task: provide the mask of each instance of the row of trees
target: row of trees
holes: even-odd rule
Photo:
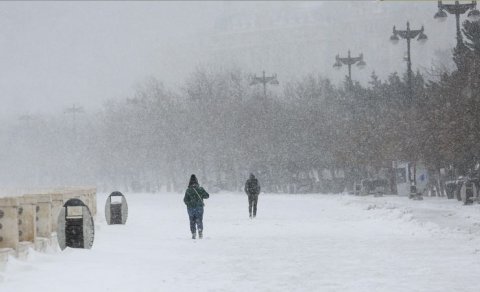
[[[347,80],[337,88],[327,79],[313,74],[286,84],[282,93],[268,92],[266,99],[261,89],[250,85],[250,78],[240,69],[222,71],[199,68],[186,80],[182,88],[176,91],[167,90],[160,81],[153,79],[148,81],[130,98],[120,101],[111,101],[99,112],[78,116],[75,121],[66,115],[29,117],[3,123],[0,134],[0,180],[3,185],[33,185],[37,186],[94,184],[105,190],[113,188],[154,191],[164,188],[180,191],[184,188],[191,173],[197,173],[202,184],[228,190],[240,190],[249,172],[257,173],[265,190],[279,192],[312,191],[331,191],[335,185],[341,190],[345,185],[330,184],[340,181],[347,185],[357,178],[375,175],[382,169],[389,168],[393,160],[424,161],[435,175],[441,168],[457,170],[458,174],[466,174],[475,170],[480,152],[478,144],[480,120],[478,113],[480,98],[480,23],[466,21],[463,29],[467,39],[466,46],[455,50],[453,57],[458,69],[452,72],[444,72],[438,80],[426,81],[418,71],[413,77],[415,99],[408,102],[406,77],[393,73],[385,80],[380,80],[373,71],[368,87]],[[330,180],[323,180],[326,169],[331,175]],[[341,170],[342,179],[336,178]]]

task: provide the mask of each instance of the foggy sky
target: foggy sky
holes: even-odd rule
[[[226,3],[218,1],[208,2],[123,2],[104,2],[88,1],[89,2],[0,2],[0,115],[16,115],[41,112],[57,113],[74,104],[81,105],[90,111],[98,108],[108,99],[123,99],[132,94],[136,85],[153,76],[164,81],[168,88],[177,89],[189,73],[195,70],[196,66],[216,63],[227,66],[231,60],[243,70],[258,74],[264,69],[278,74],[281,83],[293,79],[299,74],[315,72],[331,78],[338,84],[346,73],[346,67],[339,72],[332,69],[336,52],[344,56],[350,47],[353,55],[363,52],[368,66],[363,72],[353,69],[353,79],[365,83],[374,69],[383,80],[388,73],[396,71],[403,73],[406,65],[402,57],[407,48],[404,40],[394,47],[388,41],[394,24],[399,29],[404,29],[408,19],[414,29],[424,25],[429,41],[422,47],[412,42],[412,56],[415,70],[429,67],[434,59],[436,49],[449,50],[455,43],[454,17],[450,15],[445,23],[438,24],[433,18],[436,8],[436,2],[413,3],[409,2],[246,2]],[[325,21],[319,33],[324,39],[324,46],[315,51],[315,60],[303,59],[309,66],[293,67],[279,58],[267,58],[263,55],[253,55],[246,63],[235,59],[235,54],[224,60],[212,51],[210,42],[218,32],[218,21],[231,15],[253,15],[258,19],[273,19],[272,14],[298,9],[315,11]],[[293,53],[286,49],[275,52],[288,58]],[[361,15],[357,12],[360,4],[365,8]]]

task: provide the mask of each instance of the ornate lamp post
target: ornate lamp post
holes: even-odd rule
[[[472,20],[475,21],[480,19],[480,12],[476,8],[476,0],[469,3],[460,4],[459,1],[455,1],[455,4],[443,4],[442,1],[438,1],[438,12],[434,15],[434,19],[437,19],[438,21],[442,21],[446,20],[447,15],[446,11],[451,14],[454,14],[456,18],[457,47],[463,46],[462,34],[460,27],[460,16],[470,10],[467,16]]]
[[[336,60],[333,66],[334,68],[339,69],[341,68],[343,64],[348,66],[348,75],[349,83],[352,84],[351,71],[351,66],[355,64],[357,64],[358,69],[363,69],[366,65],[365,61],[363,60],[363,56],[362,52],[358,57],[351,57],[350,50],[348,50],[348,54],[347,57],[340,57],[338,53],[335,58],[335,60]]]
[[[265,71],[262,71],[262,75],[261,77],[257,77],[256,75],[253,77],[251,82],[250,85],[254,85],[261,84],[263,85],[264,97],[266,100],[266,85],[269,84],[274,85],[278,85],[279,83],[277,79],[277,74],[273,74],[272,76],[267,76],[265,75]]]
[[[411,107],[413,99],[412,71],[411,66],[410,41],[418,36],[417,40],[421,43],[423,43],[427,40],[427,36],[424,33],[424,27],[422,26],[420,30],[411,30],[410,27],[409,22],[407,22],[406,30],[397,30],[395,26],[393,26],[393,33],[390,39],[392,43],[396,44],[399,40],[399,36],[407,41],[407,67],[408,89],[408,103]],[[410,188],[410,196],[411,198],[413,193],[415,198],[417,197],[416,192],[416,165],[414,161],[413,166],[413,178],[411,181],[412,184]]]
[[[75,139],[77,138],[76,121],[76,115],[80,113],[84,113],[85,112],[83,108],[83,107],[76,106],[75,103],[73,106],[65,109],[64,113],[67,114],[71,114],[73,118],[73,132]]]
[[[415,38],[418,36],[417,40],[421,43],[423,43],[427,40],[427,36],[424,33],[424,27],[422,26],[420,30],[411,30],[408,21],[406,30],[397,30],[395,26],[393,26],[393,34],[390,38],[391,42],[395,44],[399,42],[399,36],[402,38],[407,40],[407,67],[408,89],[408,98],[410,103],[413,99],[412,75],[411,63],[410,44],[410,40]]]

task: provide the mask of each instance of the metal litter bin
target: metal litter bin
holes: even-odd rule
[[[62,250],[67,247],[76,248],[92,248],[94,237],[94,222],[88,207],[80,200],[75,198],[67,201],[63,206],[59,213],[58,222],[57,233],[59,245]]]
[[[111,193],[107,199],[105,207],[105,215],[107,224],[111,225],[116,224],[125,224],[128,216],[128,206],[125,197],[121,192],[116,191]]]

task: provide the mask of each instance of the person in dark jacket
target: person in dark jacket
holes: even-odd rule
[[[192,239],[196,239],[196,229],[198,229],[198,235],[200,239],[203,237],[203,222],[204,204],[203,200],[209,198],[209,194],[201,187],[199,185],[196,176],[192,173],[184,198],[184,202],[187,207],[187,211],[189,216],[190,225],[190,229],[192,234]]]
[[[249,179],[246,181],[245,186],[245,191],[248,196],[249,208],[249,214],[250,218],[252,218],[256,217],[257,207],[258,198],[260,191],[260,186],[257,179],[251,172]]]

